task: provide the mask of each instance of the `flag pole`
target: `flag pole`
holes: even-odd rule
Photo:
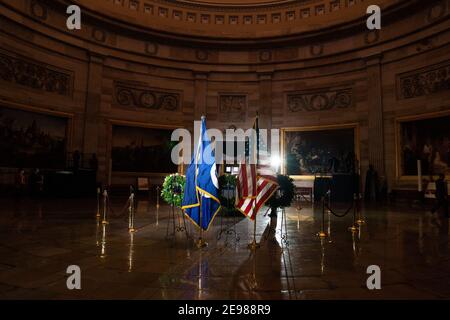
[[[197,246],[198,248],[202,248],[207,246],[207,242],[203,239],[202,216],[202,196],[200,192],[198,200],[199,200],[199,219],[200,233],[199,238],[197,242]],[[195,183],[196,189],[197,187],[197,183],[198,163],[198,158],[197,156],[196,162]],[[200,143],[203,143],[203,134],[202,130],[203,126],[201,124],[200,135],[200,140],[199,138]],[[202,123],[206,118],[203,114],[201,117]],[[196,190],[197,195],[199,193],[197,189]],[[201,149],[199,145],[198,148],[200,148]]]
[[[256,162],[255,167],[256,175],[256,179],[254,187],[256,191],[255,194],[255,198],[253,199],[252,210],[253,214],[254,212],[253,237],[253,241],[247,246],[250,250],[254,251],[260,247],[256,240],[256,224],[257,214],[255,210],[257,199],[258,192],[257,191],[257,185],[258,179],[257,177],[258,173],[257,168],[258,170],[259,146],[259,116],[257,111],[256,116],[255,122],[256,140]]]

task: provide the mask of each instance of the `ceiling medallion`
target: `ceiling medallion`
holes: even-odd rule
[[[324,48],[323,44],[315,44],[310,46],[310,54],[313,56],[321,56],[323,54]]]
[[[147,42],[145,46],[145,52],[150,55],[156,55],[158,52],[158,45],[155,43],[151,42]]]
[[[267,62],[272,60],[272,52],[269,50],[262,50],[264,51],[260,51],[259,56],[259,60],[262,62]]]
[[[32,15],[42,20],[46,20],[48,15],[47,8],[43,5],[40,3],[36,1],[32,1],[30,5],[30,8]]]
[[[106,36],[107,36],[105,31],[101,30],[102,29],[93,28],[92,32],[92,36],[96,41],[104,43],[106,40]]]
[[[208,51],[204,50],[196,50],[196,59],[201,61],[205,61],[208,60]]]
[[[364,40],[366,44],[370,44],[374,43],[378,41],[380,37],[380,33],[379,30],[375,29],[375,30],[368,31],[365,35],[365,36]]]
[[[444,2],[445,1],[440,1],[429,9],[428,15],[427,18],[429,22],[432,22],[437,19],[441,18],[445,14],[446,6]]]

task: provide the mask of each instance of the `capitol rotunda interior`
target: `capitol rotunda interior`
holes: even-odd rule
[[[450,167],[450,0],[4,0],[0,0],[0,300],[9,300],[247,300],[421,300],[450,299],[449,201]],[[243,161],[236,152],[223,162],[217,158],[219,145],[226,150],[240,143],[228,140],[226,133],[250,130],[256,134],[244,137]],[[180,139],[173,139],[177,129],[184,129],[189,147],[173,158]],[[199,161],[210,144],[216,146],[213,165]],[[269,132],[265,140],[260,132]]]

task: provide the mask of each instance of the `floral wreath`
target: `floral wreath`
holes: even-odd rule
[[[184,193],[184,189],[186,181],[185,176],[177,173],[165,177],[162,188],[161,195],[164,201],[171,205],[173,205],[177,207],[181,207],[182,202]]]

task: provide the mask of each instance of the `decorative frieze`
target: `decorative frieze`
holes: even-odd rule
[[[306,112],[323,111],[335,109],[343,109],[350,108],[354,105],[353,96],[353,90],[350,88],[346,88],[342,89],[326,90],[302,92],[293,92],[287,94],[287,107],[290,112]]]
[[[219,117],[220,121],[225,122],[244,122],[246,117],[247,103],[247,96],[244,94],[219,94]]]
[[[179,93],[164,91],[158,89],[154,89],[141,84],[137,85],[133,83],[115,82],[114,84],[115,100],[116,104],[126,107],[131,107],[158,110],[176,111],[176,110],[180,109],[180,102],[181,98]]]
[[[15,55],[8,55],[0,52],[0,79],[11,83],[24,86],[35,89],[66,96],[71,96],[72,92],[73,75],[70,72],[66,73],[52,66],[20,57]]]
[[[432,66],[422,69],[398,75],[397,78],[397,90],[399,99],[409,99],[428,95],[448,90],[450,90],[450,60],[445,63]]]

